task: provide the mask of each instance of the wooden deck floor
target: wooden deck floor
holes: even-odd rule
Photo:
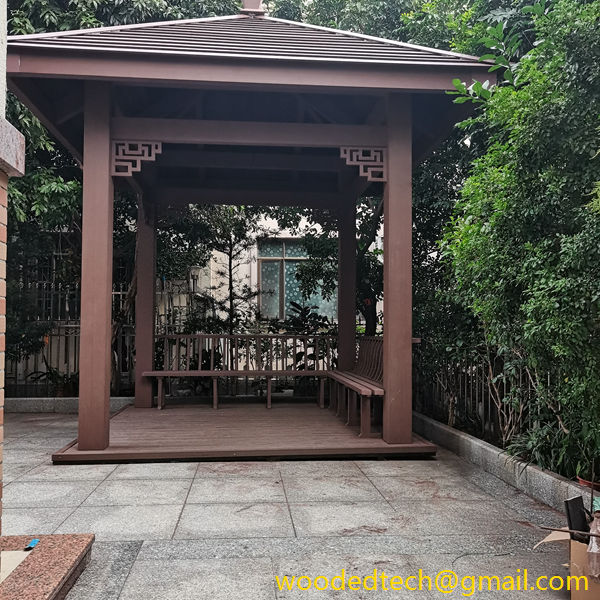
[[[319,409],[315,404],[274,404],[270,411],[260,404],[225,404],[217,410],[204,405],[169,405],[164,411],[129,407],[113,416],[111,420],[109,448],[101,451],[79,451],[75,441],[52,456],[54,463],[91,462],[140,461],[187,459],[328,456],[427,455],[435,454],[436,446],[414,435],[412,444],[389,445],[379,438],[358,438],[358,428],[347,426],[328,409]]]

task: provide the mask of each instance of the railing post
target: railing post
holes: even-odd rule
[[[356,201],[354,197],[344,198],[344,204],[340,210],[338,227],[339,235],[338,303],[338,364],[338,368],[342,370],[351,370],[354,366],[356,358]]]
[[[154,206],[145,201],[140,197],[138,201],[137,244],[137,288],[135,310],[135,346],[136,350],[135,375],[135,407],[151,407],[153,403],[153,388],[152,379],[141,376],[143,372],[153,370],[154,363],[155,315],[155,278],[156,244],[155,212]]]

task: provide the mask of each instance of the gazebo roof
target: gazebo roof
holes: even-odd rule
[[[10,48],[45,48],[110,53],[149,54],[249,59],[292,60],[312,62],[363,63],[398,65],[481,67],[481,62],[475,57],[364,35],[264,16],[240,15],[107,27],[62,32],[11,36],[7,40]]]

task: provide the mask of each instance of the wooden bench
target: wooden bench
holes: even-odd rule
[[[248,370],[244,371],[236,370],[227,371],[219,370],[159,370],[142,372],[144,377],[156,378],[158,383],[157,400],[157,408],[162,409],[165,405],[165,380],[169,378],[208,377],[212,378],[212,404],[214,409],[218,409],[218,377],[237,377],[266,378],[267,386],[267,392],[266,405],[268,409],[272,407],[272,378],[277,377],[319,377],[319,405],[322,409],[326,405],[324,396],[326,371],[307,370],[303,371],[295,370]]]
[[[383,382],[383,341],[381,337],[364,337],[358,340],[358,354],[354,369],[347,371],[332,371],[327,374],[330,381],[330,408],[336,411],[337,416],[345,417],[347,425],[356,425],[360,422],[360,437],[374,437],[380,434],[372,432],[373,406],[373,399],[378,398],[382,400],[384,395]]]
[[[364,336],[358,339],[358,352],[356,362],[352,370],[342,371],[330,371],[327,375],[330,381],[330,408],[336,411],[336,415],[344,417],[347,425],[360,425],[360,437],[378,437],[382,434],[373,431],[373,421],[381,421],[383,406],[384,389],[383,384],[383,337]],[[420,338],[413,338],[413,345],[421,342]],[[376,405],[373,400],[378,400]]]

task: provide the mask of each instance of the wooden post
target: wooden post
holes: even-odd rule
[[[412,439],[412,126],[411,97],[407,94],[391,94],[388,98],[388,141],[387,166],[388,180],[385,186],[384,201],[384,336],[383,359],[383,385],[385,392],[383,411],[383,440],[389,443],[410,443]]]
[[[138,210],[137,235],[137,287],[135,311],[135,347],[136,351],[135,374],[135,407],[151,407],[153,403],[153,387],[151,378],[142,377],[143,371],[150,371],[154,369],[155,306],[156,233],[155,207],[139,197]]]
[[[352,370],[356,359],[356,203],[355,198],[348,198],[340,211],[339,218],[339,260],[338,283],[338,367],[341,370]]]
[[[82,450],[103,450],[109,445],[109,419],[111,368],[113,226],[113,189],[110,165],[111,159],[110,136],[110,86],[105,83],[89,81],[85,83],[84,124],[84,161],[83,184],[81,311],[81,331],[79,389],[79,423],[78,448]]]

